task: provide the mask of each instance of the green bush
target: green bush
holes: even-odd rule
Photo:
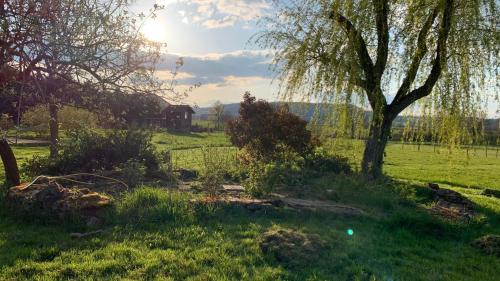
[[[201,149],[202,153],[202,159],[201,182],[202,188],[206,191],[211,195],[215,195],[216,192],[221,189],[226,177],[229,176],[229,172],[233,163],[232,157],[228,154],[222,153],[216,148],[205,147]]]
[[[350,174],[352,171],[346,158],[333,155],[327,155],[324,151],[318,150],[308,156],[304,157],[292,150],[285,147],[280,147],[282,152],[278,154],[275,160],[270,162],[254,161],[249,162],[247,166],[248,172],[248,177],[243,184],[247,191],[254,196],[261,196],[272,191],[278,186],[292,187],[304,185],[309,181],[317,177],[326,173],[345,174]]]
[[[243,183],[244,188],[249,194],[253,196],[258,197],[262,196],[272,191],[277,185],[281,183],[281,178],[280,171],[274,163],[252,162],[248,167],[248,177]]]
[[[146,168],[144,164],[134,159],[129,159],[128,161],[118,166],[117,170],[120,172],[124,181],[128,186],[133,188],[141,184],[146,174]]]
[[[171,192],[166,190],[147,187],[141,187],[128,194],[117,203],[117,216],[118,220],[128,223],[147,223],[170,222],[189,222],[194,218],[194,214],[189,202],[189,198],[187,194],[178,192]]]
[[[342,173],[347,174],[351,174],[352,170],[348,158],[336,155],[329,155],[324,149],[318,148],[314,152],[307,156],[305,160],[306,162],[305,164],[307,169],[312,172],[320,174],[325,173],[334,173],[338,174]]]
[[[23,172],[30,176],[34,176],[42,174],[54,175],[61,174],[67,174],[77,172],[93,172],[103,170],[112,170],[122,164],[132,159],[137,162],[142,163],[146,168],[147,172],[159,171],[159,161],[155,153],[155,148],[151,141],[152,136],[149,132],[142,130],[131,129],[124,131],[114,131],[106,134],[102,134],[89,130],[78,130],[70,131],[68,140],[63,143],[59,154],[56,158],[40,157],[36,157],[28,161],[23,167]]]

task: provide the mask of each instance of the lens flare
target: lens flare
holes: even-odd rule
[[[348,229],[347,232],[348,235],[351,236],[355,233],[354,232],[352,229]]]

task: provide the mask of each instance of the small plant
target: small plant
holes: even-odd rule
[[[243,182],[246,192],[255,197],[260,197],[272,191],[280,181],[281,177],[277,168],[275,164],[271,163],[264,163],[256,161],[249,164],[248,169],[248,178]]]
[[[228,167],[228,163],[226,157],[214,148],[205,147],[201,149],[202,153],[202,163],[201,182],[203,189],[213,196],[221,189],[224,182],[224,176]]]
[[[134,159],[129,159],[128,161],[120,165],[117,170],[120,172],[123,179],[126,184],[131,188],[137,187],[138,185],[142,184],[144,178],[146,174],[146,168],[144,164]]]
[[[171,184],[175,184],[177,181],[177,177],[175,176],[172,159],[172,155],[170,150],[166,150],[168,151],[163,151],[159,153],[158,153],[157,157],[160,163],[159,171],[159,175],[166,181]]]

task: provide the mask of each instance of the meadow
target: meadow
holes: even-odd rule
[[[500,157],[480,149],[465,151],[439,148],[392,143],[388,146],[384,169],[390,178],[377,182],[367,182],[353,177],[330,174],[314,179],[299,191],[308,196],[328,198],[331,190],[336,191],[334,201],[362,208],[370,216],[352,217],[316,211],[275,210],[251,212],[237,208],[211,206],[195,209],[190,207],[188,200],[198,195],[182,193],[170,189],[142,187],[119,200],[103,234],[87,239],[71,240],[69,233],[86,229],[82,225],[41,220],[19,216],[0,206],[0,280],[496,280],[500,273],[500,258],[486,255],[471,246],[470,242],[481,235],[500,233],[500,199],[480,195],[483,188],[500,189]],[[290,228],[317,234],[327,243],[319,261],[290,268],[263,254],[258,245],[260,234],[271,228]],[[153,140],[159,150],[171,150],[174,164],[177,168],[200,169],[203,148],[208,146],[225,155],[236,155],[236,151],[223,133],[175,134],[159,133],[154,135]],[[422,184],[433,181],[463,194],[474,202],[483,215],[477,219],[464,223],[440,219],[426,211],[432,204]],[[362,152],[362,142],[339,142],[324,144],[327,148],[349,157],[353,164],[357,165]],[[20,165],[33,155],[49,153],[47,147],[13,146]],[[347,229],[353,229],[354,235],[348,235]]]

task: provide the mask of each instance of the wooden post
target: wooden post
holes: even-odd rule
[[[6,180],[9,184],[18,185],[20,184],[20,177],[16,159],[14,154],[11,148],[6,139],[0,139],[0,154],[4,167],[5,172]]]

